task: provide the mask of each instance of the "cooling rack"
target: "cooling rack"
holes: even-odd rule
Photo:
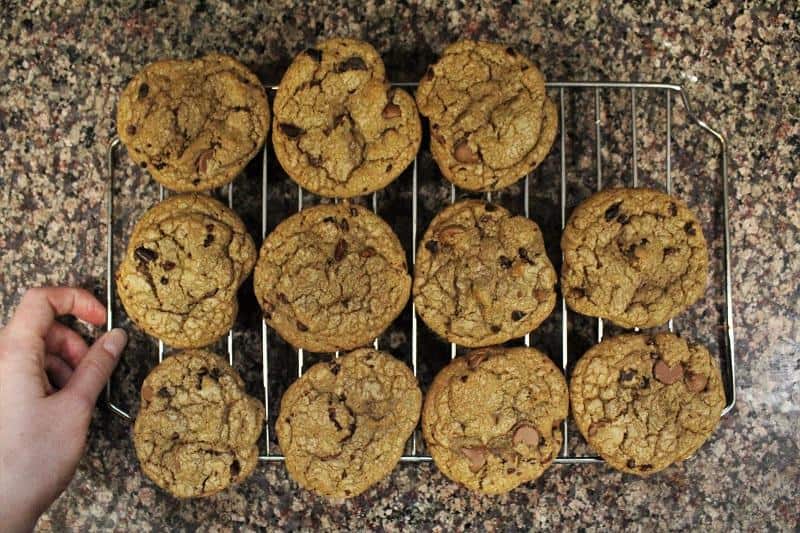
[[[637,127],[637,99],[660,100],[665,117],[663,130],[665,178],[660,185],[668,194],[674,194],[672,161],[673,125],[673,102],[681,103],[688,126],[696,127],[715,141],[718,176],[722,188],[716,192],[719,203],[711,211],[718,217],[721,244],[719,253],[711,253],[711,260],[720,275],[712,279],[713,288],[721,295],[719,310],[720,319],[709,335],[720,340],[716,344],[726,395],[725,415],[731,411],[736,401],[730,240],[729,229],[729,196],[727,142],[724,136],[698,117],[692,110],[685,90],[678,84],[638,82],[579,82],[547,82],[548,93],[559,107],[560,135],[549,158],[559,157],[558,171],[551,172],[559,184],[555,186],[561,229],[565,226],[569,210],[568,199],[567,160],[576,156],[567,151],[566,103],[577,91],[593,102],[593,121],[594,131],[578,132],[594,139],[595,169],[591,176],[584,176],[583,190],[601,190],[605,184],[601,124],[601,105],[603,96],[613,93],[617,99],[624,98],[632,119],[625,134],[630,145],[630,181],[627,186],[640,187],[639,149],[642,139]],[[115,154],[121,141],[115,137],[107,146],[107,164],[108,180],[106,196],[107,248],[106,269],[107,324],[109,330],[115,327],[114,261],[113,254],[115,239],[125,235],[114,235],[114,176],[116,167]],[[284,459],[271,440],[270,420],[276,414],[270,412],[271,399],[270,368],[269,338],[277,334],[261,320],[260,351],[263,398],[267,411],[261,461],[276,462]],[[562,296],[555,312],[561,316],[550,333],[558,337],[553,342],[560,347],[560,354],[550,354],[567,376],[579,354],[573,353],[577,325],[569,326],[575,314],[569,311]],[[420,153],[410,167],[410,201],[407,206],[411,222],[410,235],[400,235],[402,241],[409,239],[412,268],[415,260],[417,240],[425,228],[419,226],[420,183],[424,180],[443,180],[436,169],[433,176],[421,176]],[[583,444],[572,445],[570,435],[574,430],[567,419],[562,423],[563,445],[555,462],[564,464],[599,463],[604,462]],[[274,154],[268,141],[261,153],[261,238],[267,235],[268,227],[270,178],[269,163]],[[422,335],[431,335],[420,323],[411,302],[408,363],[417,377],[420,363],[419,343]],[[408,441],[402,461],[411,463],[431,461],[417,429]],[[134,416],[123,406],[112,400],[113,376],[106,389],[106,404],[113,413],[129,422]],[[602,320],[583,317],[583,326],[591,324],[593,342],[600,342],[608,328]],[[526,217],[531,215],[530,189],[532,176],[528,174],[521,183],[522,209]],[[296,351],[296,375],[301,376],[308,362],[307,354],[301,349]],[[230,330],[225,341],[229,363],[235,365],[234,334]],[[235,210],[234,182],[222,190],[229,206]],[[302,210],[309,193],[298,186],[296,209]],[[450,185],[449,202],[454,202],[463,192]],[[158,362],[162,362],[165,352],[164,343],[157,341]],[[377,213],[379,206],[377,192],[367,199]],[[454,344],[450,344],[449,354],[452,359],[462,350]],[[529,334],[516,341],[529,347],[532,338]],[[671,320],[662,329],[681,333]],[[416,83],[396,83],[395,86],[413,89]],[[159,199],[163,200],[167,192],[159,186]],[[267,89],[274,93],[278,86],[272,86]],[[379,339],[375,339],[374,346],[379,349]],[[491,192],[485,198],[492,201]]]

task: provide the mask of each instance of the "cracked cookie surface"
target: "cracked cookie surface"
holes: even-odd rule
[[[554,461],[562,442],[561,424],[568,412],[567,386],[562,373],[544,354],[532,348],[496,348],[478,349],[454,360],[436,376],[426,397],[422,415],[422,429],[427,447],[437,466],[447,477],[475,491],[492,494],[508,492],[523,483],[538,478]]]
[[[366,43],[350,39],[331,39],[320,43],[296,56],[281,82],[274,101],[273,142],[277,158],[290,177],[303,187],[319,195],[330,197],[349,197],[366,194],[382,188],[398,177],[415,157],[421,140],[421,124],[414,100],[407,92],[388,86],[383,63],[375,48]]]
[[[701,226],[692,212],[680,200],[658,191],[646,189],[607,189],[592,196],[575,208],[562,235],[561,246],[564,257],[561,279],[563,293],[570,308],[582,314],[605,318],[623,327],[651,327],[663,324],[684,310],[703,295],[707,283],[708,253]]]
[[[418,86],[416,100],[420,113],[429,118],[431,131],[431,151],[443,175],[457,186],[473,191],[491,191],[507,187],[535,169],[547,155],[555,139],[558,115],[555,104],[546,96],[544,77],[531,61],[510,47],[486,42],[460,41],[447,47],[439,61],[430,67]]]
[[[160,183],[170,189],[182,192],[207,190],[231,182],[255,155],[264,143],[269,126],[269,109],[264,89],[257,77],[239,62],[225,55],[212,54],[195,60],[163,60],[148,65],[131,80],[120,96],[117,114],[118,135],[127,148],[131,159],[149,172]]]
[[[343,204],[313,206],[284,220],[265,240],[261,248],[254,276],[254,289],[267,321],[283,338],[295,346],[317,352],[329,352],[352,349],[367,344],[384,331],[404,308],[409,297],[411,284],[404,251],[397,237],[387,223],[363,206]]]
[[[202,194],[173,195],[147,211],[137,223],[130,238],[125,256],[116,274],[116,290],[129,317],[146,332],[175,347],[184,348],[206,346],[225,334],[233,325],[238,307],[236,291],[252,270],[256,257],[255,246],[241,219],[222,203]]]
[[[718,366],[703,346],[689,343],[671,333],[660,333],[654,336],[637,334],[623,335],[605,340],[585,353],[577,364],[570,380],[570,394],[574,419],[579,429],[591,446],[614,468],[638,475],[648,475],[689,457],[708,439],[718,424],[726,399]]]
[[[556,273],[546,254],[542,234],[535,222],[524,217],[514,216],[502,207],[476,200],[466,200],[447,207],[434,218],[419,245],[416,257],[413,292],[416,309],[429,328],[449,341],[468,347],[486,346],[501,343],[532,331],[549,315],[555,304]]]
[[[169,356],[149,373],[142,386],[140,409],[134,425],[133,436],[136,453],[144,473],[160,487],[181,498],[209,496],[245,479],[252,473],[258,461],[257,440],[263,428],[264,408],[260,401],[246,394],[243,381],[233,368],[219,356],[203,350],[188,350]]]
[[[415,377],[407,365],[387,353],[365,348],[354,351],[328,363],[318,363],[290,386],[282,398],[276,429],[280,448],[286,458],[286,466],[292,478],[305,488],[329,497],[342,498],[356,496],[391,473],[401,456],[405,445],[419,419],[422,395]]]

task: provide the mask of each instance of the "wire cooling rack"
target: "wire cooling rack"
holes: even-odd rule
[[[709,336],[720,339],[716,343],[726,395],[725,415],[733,408],[736,401],[732,296],[731,292],[727,142],[725,137],[702,120],[692,111],[685,90],[677,84],[634,82],[548,82],[549,96],[554,97],[559,109],[560,135],[549,158],[558,155],[560,172],[550,172],[559,185],[554,188],[560,213],[560,228],[565,226],[570,206],[568,202],[567,158],[576,156],[568,153],[565,102],[577,92],[593,102],[594,112],[593,129],[579,134],[594,138],[595,170],[591,177],[584,176],[583,191],[600,190],[606,181],[603,174],[602,97],[613,93],[617,99],[624,98],[632,119],[627,132],[632,179],[627,186],[640,187],[639,152],[640,134],[637,130],[637,99],[661,100],[665,117],[663,130],[665,179],[660,185],[668,194],[674,194],[672,161],[673,123],[673,101],[681,103],[688,123],[716,140],[719,177],[722,189],[716,191],[719,203],[712,211],[718,216],[714,222],[721,228],[720,253],[711,253],[711,260],[720,275],[711,281],[722,300],[718,306],[720,317]],[[107,251],[106,265],[107,329],[115,327],[114,261],[114,195],[115,153],[121,141],[115,137],[107,147],[108,188],[106,193]],[[264,401],[267,411],[261,461],[281,461],[285,458],[275,451],[270,438],[271,402],[269,354],[269,338],[276,333],[261,320],[261,371]],[[552,342],[560,345],[560,358],[551,353],[568,377],[572,366],[579,356],[573,345],[580,325],[570,323],[577,316],[569,311],[562,295],[560,306],[560,319],[550,333],[561,337]],[[420,176],[420,154],[414,160],[410,169],[411,179],[410,210],[411,228],[410,235],[400,235],[401,241],[410,238],[412,267],[415,259],[418,237],[425,228],[419,226],[419,184],[423,179],[442,180],[436,169],[434,176]],[[562,424],[563,445],[555,462],[564,464],[599,463],[603,460],[592,454],[585,444],[571,445],[569,419]],[[274,154],[268,141],[261,154],[261,237],[265,237],[268,231],[267,216],[270,211],[268,191],[270,186],[269,163]],[[412,301],[411,306],[409,364],[417,377],[420,363],[418,349],[421,335],[431,335],[426,329],[421,331]],[[425,452],[424,444],[417,429],[407,443],[402,462],[423,462],[432,460]],[[129,422],[134,418],[125,408],[112,400],[112,379],[106,389],[106,402],[111,411]],[[594,342],[600,342],[604,335],[603,319],[590,320],[583,316],[583,328],[590,327]],[[522,208],[526,217],[531,215],[530,196],[531,178],[530,174],[521,182]],[[297,353],[297,377],[303,374],[308,357],[301,348]],[[228,359],[234,365],[234,334],[230,331],[226,340]],[[235,208],[233,183],[223,189],[229,206]],[[302,210],[307,191],[297,187],[297,211]],[[450,185],[449,202],[454,203],[461,192]],[[163,342],[158,341],[158,362],[163,360],[165,349]],[[373,193],[370,198],[373,210],[378,211],[378,193]],[[451,343],[449,356],[454,359],[461,348]],[[531,346],[531,334],[516,342]],[[671,319],[664,328],[680,333]],[[416,83],[399,83],[393,85],[413,89]],[[159,199],[163,200],[167,192],[159,186]],[[379,349],[379,340],[375,338],[374,346]],[[493,200],[490,192],[485,199]],[[273,93],[278,86],[270,86]]]

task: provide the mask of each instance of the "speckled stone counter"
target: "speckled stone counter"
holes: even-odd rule
[[[293,55],[322,36],[345,35],[369,40],[381,51],[393,80],[415,81],[446,44],[460,37],[500,40],[537,59],[548,79],[653,80],[683,84],[700,116],[728,135],[730,145],[732,270],[739,399],[709,442],[691,460],[646,479],[619,474],[601,465],[556,465],[541,478],[502,497],[478,497],[448,481],[431,465],[402,465],[386,480],[353,501],[331,503],[299,489],[279,464],[261,464],[247,483],[205,501],[177,501],[159,490],[139,471],[125,422],[98,407],[87,452],[72,483],[38,524],[42,531],[117,529],[153,530],[314,529],[324,528],[418,530],[505,529],[760,529],[797,530],[800,519],[800,364],[800,101],[800,9],[794,1],[750,11],[727,2],[687,2],[679,9],[659,1],[649,8],[634,8],[623,2],[581,2],[570,9],[514,3],[425,2],[399,5],[373,0],[306,6],[304,2],[189,2],[167,1],[58,2],[5,0],[0,15],[0,286],[0,319],[6,320],[26,287],[47,284],[79,285],[105,296],[105,159],[118,93],[134,72],[150,61],[166,56],[191,57],[213,50],[234,55],[252,68],[266,84],[277,82]],[[676,191],[708,219],[720,214],[704,197],[719,189],[719,157],[691,154],[695,145],[712,151],[715,145],[703,136],[697,143],[676,104],[673,163]],[[581,114],[581,95],[566,100],[570,179],[594,175],[594,159],[591,114]],[[114,192],[126,221],[115,223],[114,232],[123,237],[133,219],[158,193],[146,175],[130,166],[122,148],[117,154],[121,177]],[[630,122],[613,111],[617,96],[604,94],[604,176],[613,184],[630,179],[630,156],[621,156]],[[252,302],[244,303],[238,327],[239,367],[259,393],[258,371],[260,323]],[[136,384],[153,360],[152,343],[135,333],[121,368],[117,390],[133,406]],[[532,182],[532,209],[549,242],[551,256],[557,256],[558,206],[537,200],[537,185],[559,169],[557,147]],[[641,180],[656,179],[664,163],[662,133],[643,131],[639,148]],[[408,230],[408,221],[393,213],[395,202],[409,199],[407,175],[382,195],[381,215]],[[422,183],[419,199],[425,209],[434,209],[450,190],[439,182]],[[719,316],[719,305],[708,302],[682,319],[684,326]],[[291,185],[284,179],[269,194],[281,206],[295,202]],[[259,195],[257,166],[237,181],[237,188]],[[407,350],[408,338],[392,330],[382,342],[395,352]],[[273,379],[287,381],[295,368],[288,359],[274,361]],[[427,354],[428,374],[443,364],[448,353]],[[257,238],[261,227],[256,211],[242,215]],[[661,115],[645,111],[636,121],[643,130]],[[709,239],[719,247],[720,232],[709,226]],[[553,352],[548,340],[537,337],[534,342]]]

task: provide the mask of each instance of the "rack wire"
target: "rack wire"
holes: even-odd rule
[[[722,309],[724,336],[719,355],[726,395],[725,415],[733,409],[736,400],[731,265],[729,218],[728,148],[725,136],[711,127],[692,111],[686,92],[680,85],[665,83],[635,82],[550,82],[546,84],[550,92],[557,91],[560,122],[560,222],[563,230],[567,220],[566,125],[565,95],[570,91],[593,90],[596,163],[596,191],[603,188],[603,178],[601,126],[601,94],[605,91],[630,91],[632,165],[632,186],[639,187],[637,113],[637,96],[644,91],[663,94],[666,115],[665,142],[666,192],[672,195],[672,103],[674,98],[682,102],[688,121],[716,139],[719,148],[722,194],[722,291],[725,297]],[[106,193],[107,251],[106,264],[107,330],[114,328],[113,246],[114,242],[114,202],[113,183],[115,167],[115,153],[120,143],[119,138],[113,138],[107,148],[108,185]],[[272,451],[270,444],[270,427],[269,336],[272,330],[261,320],[261,371],[266,415],[264,451],[259,460],[267,462],[283,461],[284,457]],[[418,199],[419,185],[419,155],[411,166],[411,247],[412,268],[416,259],[419,215]],[[267,232],[270,145],[266,143],[261,154],[261,235],[266,238]],[[570,449],[568,419],[562,423],[563,441],[562,448],[555,462],[565,464],[602,463],[602,459],[594,455],[578,455]],[[562,295],[560,328],[561,344],[560,366],[567,376],[570,365],[569,352],[570,334],[568,325],[570,313]],[[431,457],[425,453],[424,446],[417,429],[409,440],[402,461],[411,463],[431,461]],[[410,364],[415,377],[419,370],[418,351],[419,329],[415,306],[412,300],[410,331]],[[134,418],[130,413],[112,401],[112,380],[106,389],[106,404],[112,412],[129,422]],[[524,215],[530,217],[530,175],[524,177]],[[227,351],[229,363],[234,364],[234,338],[231,330],[227,336]],[[303,350],[297,351],[297,377],[302,376],[306,362]],[[225,187],[229,207],[234,208],[234,183]],[[597,319],[597,342],[601,342],[604,334],[603,319]],[[297,210],[302,211],[304,189],[297,187]],[[158,341],[158,362],[163,360],[165,348],[163,342]],[[371,201],[373,210],[378,212],[378,195],[373,192]],[[449,199],[453,204],[457,196],[456,186],[451,185]],[[415,88],[417,83],[394,83],[398,87]],[[450,356],[455,359],[458,347],[450,343]],[[530,346],[531,341],[529,333],[522,340],[525,346]],[[159,186],[159,199],[163,200],[167,192]],[[676,329],[671,319],[667,325],[669,332]],[[487,202],[492,200],[491,192],[486,194]],[[278,86],[270,86],[270,91],[276,91]],[[377,350],[378,338],[373,343]]]

